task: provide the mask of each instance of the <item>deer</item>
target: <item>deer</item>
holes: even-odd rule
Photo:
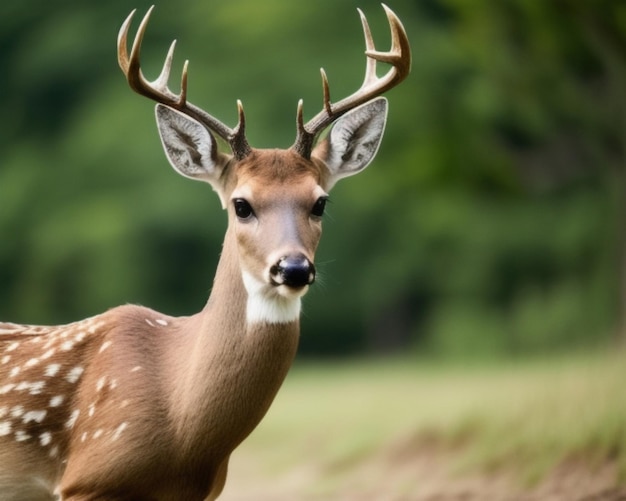
[[[215,500],[224,488],[230,455],[265,416],[294,359],[299,339],[301,301],[317,277],[313,259],[321,236],[321,225],[329,191],[339,179],[359,173],[370,164],[378,150],[386,124],[388,103],[381,95],[407,78],[411,64],[410,46],[402,23],[392,10],[383,4],[391,32],[391,50],[377,51],[365,15],[359,10],[365,39],[366,69],[362,87],[346,98],[332,103],[327,76],[322,68],[323,109],[304,124],[302,99],[297,105],[296,142],[288,149],[257,149],[250,146],[245,137],[245,117],[241,101],[237,101],[238,124],[232,129],[187,100],[188,61],[184,63],[179,94],[168,88],[175,43],[171,43],[160,75],[153,82],[144,78],[140,62],[141,47],[153,7],[146,12],[128,52],[128,35],[135,11],[131,12],[120,28],[117,44],[118,62],[131,89],[155,102],[157,127],[167,159],[178,175],[208,183],[218,195],[229,221],[207,306],[191,316],[173,317],[142,306],[124,305],[68,325],[46,326],[0,323],[0,499],[4,501],[128,501]],[[377,62],[391,66],[383,76],[377,75]],[[221,151],[216,138],[224,141],[231,151]]]

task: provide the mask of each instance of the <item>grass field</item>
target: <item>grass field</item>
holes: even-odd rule
[[[383,499],[387,500],[508,499],[626,499],[626,377],[626,353],[617,352],[535,361],[474,365],[440,365],[404,359],[358,361],[321,364],[296,364],[263,423],[234,454],[223,500],[306,500]]]

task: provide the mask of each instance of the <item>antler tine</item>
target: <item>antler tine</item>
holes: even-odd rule
[[[386,52],[377,51],[371,33],[367,19],[360,9],[358,11],[361,18],[365,39],[366,51],[366,69],[364,81],[361,86],[356,92],[334,104],[330,100],[330,94],[328,80],[322,69],[322,79],[324,95],[324,108],[304,125],[302,118],[302,105],[299,104],[298,113],[296,142],[292,148],[306,158],[310,157],[312,147],[318,134],[334,121],[352,109],[382,94],[398,84],[409,75],[411,64],[411,53],[409,41],[401,21],[389,7],[382,3],[389,23],[392,41],[390,50]],[[378,77],[376,71],[378,62],[391,64],[392,68],[382,77]]]
[[[173,40],[168,50],[164,64],[160,74],[151,84],[156,88],[164,91],[168,90],[167,86],[170,76],[174,52],[176,45],[176,40]],[[188,66],[188,61],[185,61],[184,65],[183,74],[181,81],[186,81],[186,74]],[[183,105],[186,101],[179,95],[179,105]],[[186,89],[181,82],[181,94],[186,94]]]
[[[375,46],[368,21],[362,10],[359,7],[357,10],[360,16],[362,24],[365,39],[366,49],[365,53],[368,57],[366,59],[366,71],[362,87],[377,79],[376,70],[376,59],[369,56],[368,52],[375,51]]]
[[[392,40],[392,48],[387,52],[380,52],[375,50],[375,47],[368,47],[365,53],[370,59],[391,64],[399,71],[394,76],[400,80],[404,79],[410,73],[411,62],[409,41],[403,26],[400,20],[394,12],[386,5],[382,4],[387,16],[391,30]],[[402,57],[405,53],[409,57]]]
[[[123,23],[118,34],[117,46],[118,50],[118,63],[123,73],[126,74],[128,71],[129,64],[128,60],[127,41],[129,26],[136,12],[136,9],[133,9],[127,17]]]
[[[163,68],[158,78],[153,82],[149,82],[142,73],[140,65],[140,52],[147,25],[154,6],[152,6],[142,20],[135,36],[129,56],[127,46],[129,28],[136,11],[132,11],[123,24],[118,35],[118,61],[132,89],[140,94],[162,103],[180,108],[186,103],[170,91],[167,86],[167,80],[169,76],[175,43],[171,45]]]
[[[169,89],[168,84],[176,43],[175,39],[170,46],[162,69],[157,79],[151,82],[144,77],[140,64],[140,52],[143,39],[154,5],[147,12],[142,20],[135,36],[129,57],[128,50],[128,34],[132,20],[136,11],[132,11],[121,26],[118,36],[118,62],[130,86],[134,91],[155,101],[172,107],[194,118],[228,142],[236,158],[242,159],[252,151],[245,137],[245,119],[241,102],[238,102],[239,123],[233,130],[201,109],[187,101],[188,61],[185,61],[182,72],[180,93],[176,94]]]
[[[325,70],[322,68],[319,69],[321,74],[323,89],[323,102],[324,108],[328,114],[332,113],[332,106],[330,97],[330,93],[328,79]]]

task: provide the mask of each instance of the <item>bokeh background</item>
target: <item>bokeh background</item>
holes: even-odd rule
[[[624,342],[626,277],[626,4],[618,0],[410,0],[390,3],[404,23],[413,47],[413,70],[407,81],[391,92],[388,128],[376,161],[361,175],[341,182],[334,190],[317,259],[321,278],[305,299],[301,357],[400,352],[431,357],[516,357],[618,345]],[[176,315],[193,314],[205,305],[225,228],[225,217],[209,187],[178,177],[168,165],[158,140],[151,103],[129,90],[117,66],[115,46],[118,27],[133,7],[144,13],[149,1],[25,0],[0,4],[0,319],[17,322],[53,324],[72,321],[123,303],[139,303]],[[378,48],[387,50],[390,38],[383,10],[377,1],[163,0],[156,7],[144,42],[143,65],[146,75],[156,77],[171,39],[179,39],[172,88],[185,58],[190,59],[189,98],[227,123],[236,123],[236,99],[244,100],[250,141],[256,147],[288,147],[294,141],[296,102],[304,97],[305,116],[312,116],[322,105],[318,67],[326,68],[335,100],[359,87],[366,62],[357,5],[368,15]]]

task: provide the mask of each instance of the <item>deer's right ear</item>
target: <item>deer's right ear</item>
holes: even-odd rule
[[[189,178],[210,183],[221,198],[221,192],[219,181],[222,171],[228,160],[227,156],[219,153],[216,141],[206,127],[194,119],[174,109],[158,103],[155,110],[159,134],[167,157],[170,163],[179,174]]]

